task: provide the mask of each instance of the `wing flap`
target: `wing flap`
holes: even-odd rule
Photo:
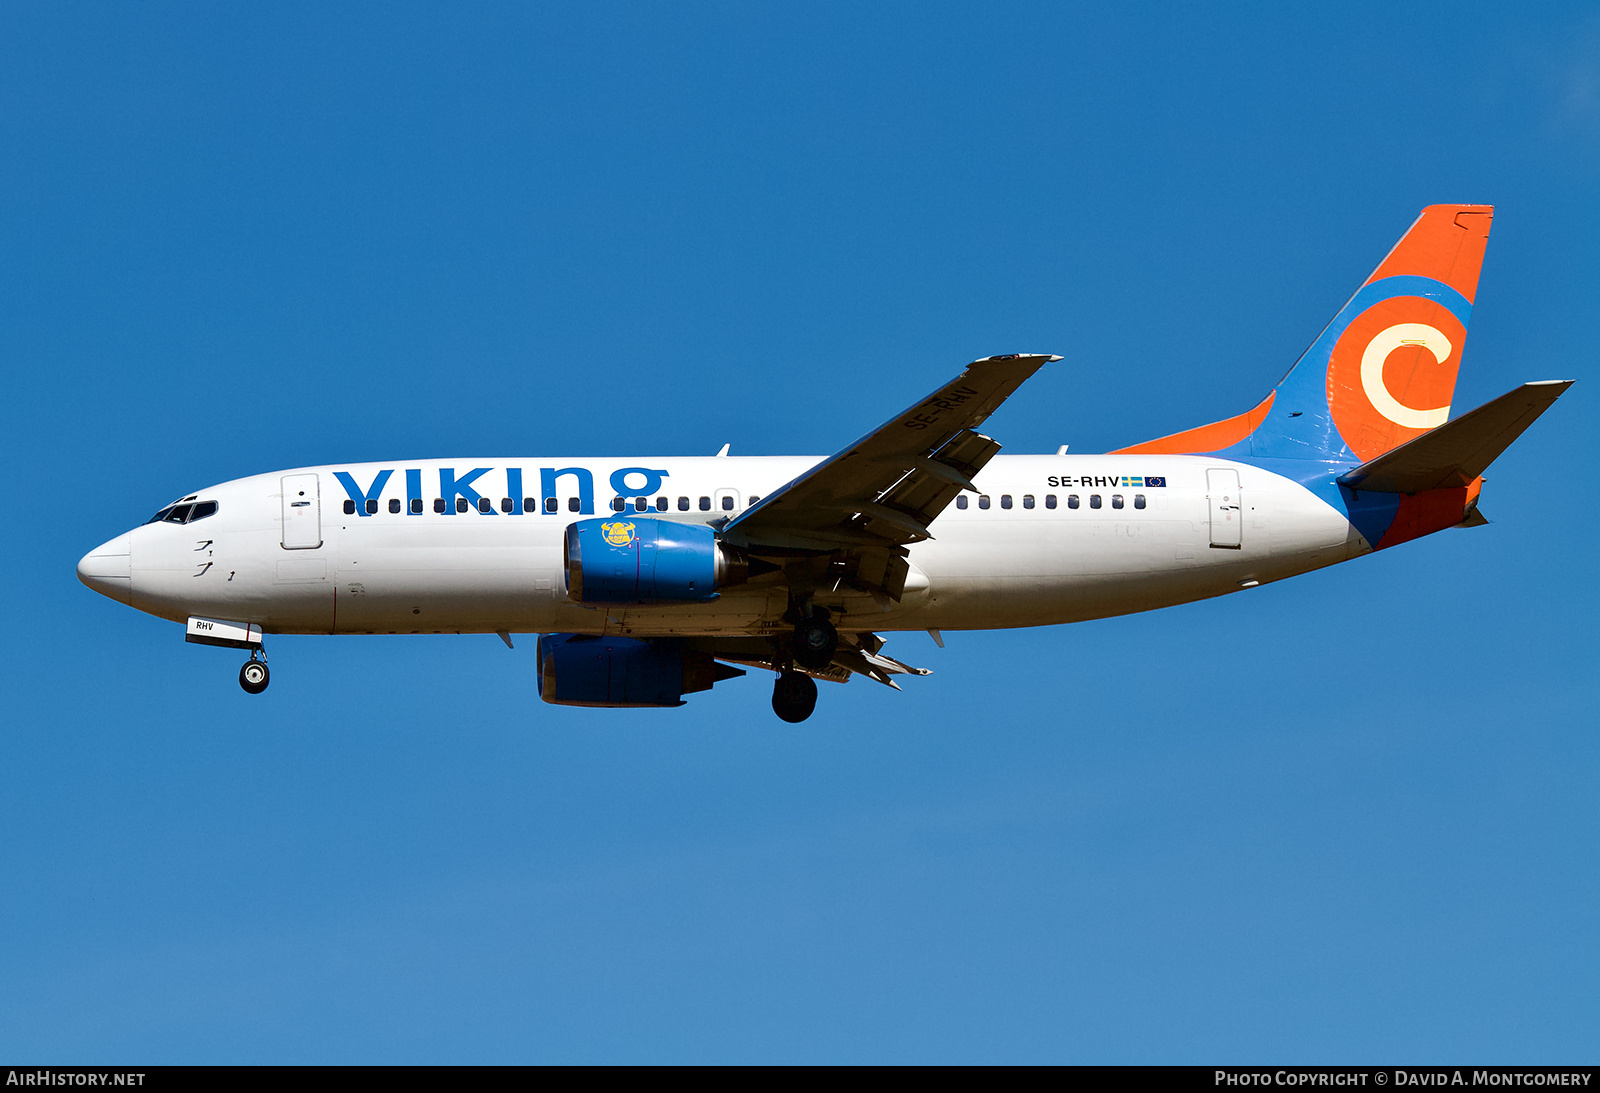
[[[972,479],[1002,448],[992,438],[964,429],[933,454],[915,458],[903,476],[876,499],[876,503],[914,520],[925,532],[926,527],[964,490],[977,491]],[[869,511],[866,515],[882,520],[880,515]],[[892,517],[882,522],[895,525]]]
[[[881,653],[884,641],[875,633],[862,632],[842,636],[842,642],[831,663],[822,669],[805,669],[778,663],[772,643],[759,639],[724,638],[695,640],[690,643],[720,661],[777,671],[784,668],[802,671],[816,679],[840,683],[847,682],[852,675],[860,675],[895,689],[900,689],[891,677],[898,675],[930,676],[932,670],[913,667]],[[718,665],[723,672],[736,671]]]
[[[885,424],[766,497],[730,522],[722,531],[727,541],[757,549],[766,544],[790,550],[805,542],[838,543],[841,548],[875,542],[902,546],[929,538],[928,526],[1000,449],[999,443],[973,430],[1041,366],[1060,357],[1036,354],[1014,354],[974,360],[960,375]]]

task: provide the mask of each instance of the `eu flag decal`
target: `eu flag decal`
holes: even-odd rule
[[[1167,484],[1164,476],[1146,476],[1143,480],[1145,486],[1149,488],[1165,487]]]

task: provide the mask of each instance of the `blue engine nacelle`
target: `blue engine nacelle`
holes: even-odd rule
[[[719,542],[713,529],[708,526],[621,515],[575,522],[566,529],[564,560],[568,597],[578,603],[612,604],[697,603],[718,599],[717,589],[744,582],[750,569],[742,556]]]
[[[682,694],[709,689],[720,680],[743,675],[743,670],[717,663],[709,653],[692,649],[675,639],[642,640],[567,634],[540,635],[537,647],[538,691],[543,701],[554,704],[597,707],[658,707],[683,705]]]

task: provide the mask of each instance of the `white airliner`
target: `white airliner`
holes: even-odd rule
[[[187,627],[187,641],[249,650],[239,681],[253,695],[268,686],[263,635],[457,633],[537,634],[538,688],[545,702],[583,706],[670,706],[752,666],[777,672],[772,706],[784,721],[803,721],[815,707],[817,679],[843,683],[856,674],[895,687],[894,676],[928,674],[884,654],[882,632],[1043,626],[1124,614],[1221,595],[1337,563],[1448,527],[1484,524],[1477,507],[1483,471],[1571,382],[1532,382],[1452,421],[1450,403],[1493,210],[1487,206],[1430,206],[1266,399],[1241,416],[1103,455],[997,455],[1001,446],[977,428],[1052,355],[1013,354],[976,360],[950,382],[831,457],[463,458],[308,467],[234,480],[187,495],[83,557],[77,574],[94,591]]]

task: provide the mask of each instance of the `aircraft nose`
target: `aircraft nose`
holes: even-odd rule
[[[77,575],[81,582],[93,590],[125,604],[131,604],[131,534],[123,534],[89,552],[77,564]]]

